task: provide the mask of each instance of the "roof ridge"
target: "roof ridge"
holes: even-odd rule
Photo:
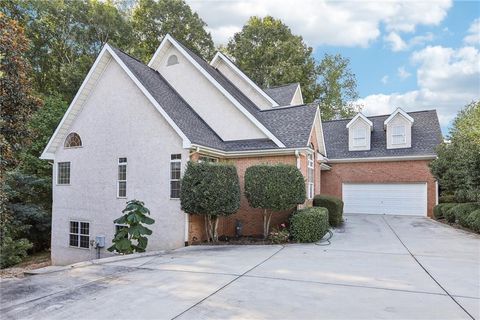
[[[291,82],[293,83],[284,84],[270,87],[264,88],[263,89],[263,90],[270,89],[274,89],[283,87],[292,85],[296,84],[297,85],[301,84],[298,82]]]
[[[405,111],[408,114],[417,113],[428,112],[432,112],[432,111],[436,112],[436,109],[427,109],[425,110],[420,110],[407,112]],[[353,118],[336,119],[326,120],[321,122],[327,122],[342,121],[346,121],[351,120],[354,118],[352,117]],[[374,118],[390,116],[393,112],[389,114],[376,115],[372,116],[368,116],[364,114],[365,117],[370,118]]]

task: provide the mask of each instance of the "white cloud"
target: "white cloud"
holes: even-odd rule
[[[480,18],[477,18],[477,19],[473,21],[469,28],[467,36],[462,40],[467,44],[474,45],[479,45],[480,43]]]
[[[270,15],[280,19],[290,27],[295,34],[302,35],[308,44],[313,47],[324,44],[331,45],[366,47],[381,35],[380,27],[382,23],[389,32],[413,32],[418,25],[437,25],[443,20],[452,4],[451,0],[442,0],[423,2],[406,2],[398,0],[385,2],[367,1],[338,1],[312,0],[268,0],[258,1],[252,0],[214,1],[186,0],[190,5],[208,25],[214,40],[218,44],[227,42],[230,37],[243,26],[250,16],[255,15],[261,16]]]
[[[397,71],[398,71],[398,74],[399,78],[403,80],[411,76],[411,75],[412,74],[407,71],[406,70],[404,66],[400,67],[399,67]]]
[[[364,111],[368,114],[387,114],[393,111],[397,106],[406,110],[437,109],[441,125],[445,129],[454,117],[458,110],[471,101],[480,99],[480,67],[478,63],[480,59],[480,53],[478,49],[473,47],[464,47],[457,49],[448,48],[440,46],[429,46],[421,50],[413,53],[411,57],[413,63],[418,65],[417,74],[417,83],[419,89],[403,93],[383,94],[370,95],[356,102],[364,106]]]
[[[381,81],[384,85],[388,83],[389,78],[388,75],[384,75],[381,79]]]
[[[396,52],[399,51],[404,51],[409,49],[415,46],[419,46],[423,45],[427,42],[432,41],[434,37],[433,34],[429,32],[423,35],[415,36],[408,40],[408,42],[404,41],[401,37],[397,32],[390,32],[384,39],[390,47],[392,51]]]

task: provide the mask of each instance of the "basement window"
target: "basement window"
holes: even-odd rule
[[[89,223],[80,221],[70,221],[69,244],[70,247],[84,248],[87,249],[89,248],[89,243],[90,239],[89,234]]]

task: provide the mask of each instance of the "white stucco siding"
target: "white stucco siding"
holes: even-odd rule
[[[216,66],[217,69],[238,88],[254,103],[261,109],[268,109],[272,108],[272,103],[270,102],[264,97],[253,87],[244,79],[240,76],[234,71],[221,59]]]
[[[54,264],[65,264],[95,258],[95,249],[69,248],[69,220],[78,220],[90,222],[90,239],[95,239],[96,235],[106,235],[106,247],[110,246],[115,231],[113,220],[121,216],[127,200],[137,199],[145,202],[156,222],[151,227],[153,233],[149,238],[148,250],[155,250],[181,247],[184,243],[185,215],[180,211],[180,200],[170,200],[170,154],[182,154],[182,171],[188,159],[188,150],[182,149],[182,140],[117,63],[111,61],[69,131],[77,132],[81,136],[83,147],[70,149],[59,147],[55,155],[52,221],[52,258]],[[117,185],[118,161],[120,157],[127,157],[127,199],[117,199]],[[57,162],[71,162],[70,186],[57,185]],[[102,251],[102,256],[108,255],[105,247]]]
[[[411,148],[411,141],[412,137],[411,130],[412,123],[401,114],[399,112],[392,120],[388,122],[386,130],[387,140],[387,149],[402,148]],[[398,144],[394,144],[392,140],[393,127],[402,125],[405,129],[405,142]]]
[[[170,46],[161,57],[158,57],[159,61],[155,63],[155,67],[202,118],[223,140],[234,140],[266,138],[267,136],[250,120],[223,94],[173,46]],[[172,53],[176,55],[179,63],[174,65],[167,66],[167,59]]]
[[[349,132],[349,151],[353,151],[370,150],[371,138],[371,130],[369,124],[368,124],[361,118],[359,118],[348,128]],[[365,145],[361,146],[355,146],[354,143],[354,132],[358,129],[364,130],[366,134],[366,141]]]
[[[297,89],[294,95],[290,104],[291,105],[295,106],[296,105],[300,105],[304,104],[303,98],[300,85]]]

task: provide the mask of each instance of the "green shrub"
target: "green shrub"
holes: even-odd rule
[[[304,178],[298,168],[292,165],[286,165],[282,164],[274,165],[267,165],[263,164],[249,167],[245,173],[245,195],[251,207],[263,209],[264,227],[264,237],[266,238],[269,233],[269,227],[272,211],[281,211],[293,209],[296,205],[304,203],[306,195]]]
[[[205,226],[208,242],[211,238],[215,243],[218,239],[217,229],[219,216],[226,216],[234,213],[240,208],[240,186],[236,167],[230,164],[222,163],[213,163],[205,162],[199,163],[189,162],[181,183],[180,197],[182,210],[187,213],[204,215],[205,219]]]
[[[0,249],[0,269],[6,268],[17,264],[21,262],[27,255],[27,250],[32,249],[32,244],[28,240],[23,238],[15,240],[8,236],[3,236],[1,240]]]
[[[445,209],[443,212],[444,217],[448,223],[454,223],[456,219],[455,214],[454,208],[460,204],[458,204],[456,203],[451,206],[446,208]]]
[[[469,228],[474,231],[480,233],[480,209],[477,209],[477,210],[470,212],[470,213],[467,218],[467,222],[468,228]]]
[[[296,211],[296,213],[292,215],[290,223],[290,233],[295,241],[300,242],[316,242],[323,238],[328,231],[329,227],[328,218],[328,211],[326,208],[318,207],[312,207]]]
[[[323,195],[315,195],[313,202],[313,206],[318,207],[323,207],[328,210],[329,224],[333,227],[339,226],[343,220],[343,208],[344,204],[342,200],[333,196]]]
[[[433,210],[435,219],[436,218],[439,219],[445,218],[445,214],[447,210],[451,209],[454,206],[458,204],[456,203],[441,203],[437,205],[436,205]]]
[[[470,213],[478,209],[480,209],[480,204],[478,203],[462,203],[455,206],[451,209],[455,217],[455,219],[460,225],[464,227],[468,227],[467,218]]]
[[[446,194],[439,197],[439,202],[440,204],[445,203],[454,203],[455,201],[455,195],[451,194]]]

